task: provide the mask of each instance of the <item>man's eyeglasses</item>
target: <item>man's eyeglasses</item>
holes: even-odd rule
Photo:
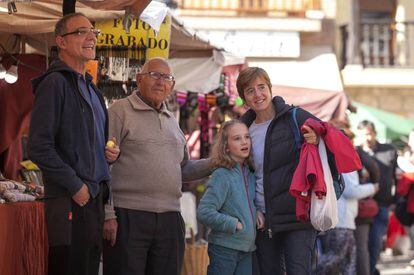
[[[152,78],[156,80],[163,79],[165,81],[172,82],[176,79],[170,74],[166,74],[158,72],[149,72],[147,73],[141,73],[138,75],[148,75]]]
[[[79,36],[85,36],[91,33],[96,37],[98,37],[101,33],[102,32],[98,29],[92,28],[79,28],[74,31],[70,32],[60,35],[62,37],[69,35],[73,35],[75,34]]]

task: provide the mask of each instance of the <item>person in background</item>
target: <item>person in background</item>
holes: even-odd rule
[[[95,29],[87,17],[79,12],[62,17],[55,25],[55,39],[59,52],[59,58],[53,62],[46,73],[33,81],[35,96],[30,128],[28,149],[30,159],[40,167],[44,178],[45,192],[45,213],[48,236],[49,251],[48,258],[48,274],[63,274],[86,275],[98,274],[102,247],[102,234],[104,218],[104,204],[108,196],[109,170],[107,161],[112,162],[119,156],[119,147],[110,148],[105,146],[108,139],[108,117],[104,100],[85,68],[87,61],[95,59],[95,48],[99,31]]]
[[[168,111],[164,102],[173,90],[175,80],[170,66],[166,60],[161,58],[154,58],[146,61],[137,77],[138,90],[126,98],[117,101],[109,109],[109,134],[119,142],[122,153],[112,166],[112,188],[113,200],[105,206],[105,210],[103,268],[104,274],[124,275],[165,274],[177,275],[181,274],[185,243],[185,225],[180,212],[180,198],[182,194],[182,182],[202,178],[209,175],[213,167],[210,159],[196,160],[189,160],[185,137],[172,113]]]
[[[342,174],[345,184],[344,192],[338,200],[338,223],[335,228],[325,233],[322,238],[322,251],[317,265],[316,274],[336,274],[340,273],[344,275],[348,275],[357,274],[357,244],[354,236],[356,228],[355,219],[358,213],[358,200],[372,196],[378,191],[379,183],[368,183],[360,186],[358,172],[354,172]],[[348,129],[346,124],[331,123],[336,127],[343,130],[346,135],[352,140],[354,136]]]
[[[414,173],[414,129],[412,129],[409,134],[408,139],[407,145],[403,154],[397,158],[398,166],[401,170],[402,173],[407,173],[411,174]],[[414,225],[410,225],[412,226],[405,226],[405,229],[410,239],[410,250],[414,250]],[[414,266],[414,259],[411,264],[411,266]]]
[[[252,141],[252,151],[256,181],[256,192],[255,203],[257,210],[265,215],[265,228],[257,231],[256,243],[257,248],[256,252],[261,275],[290,274],[295,275],[308,274],[312,273],[312,252],[314,248],[316,233],[310,222],[303,223],[296,219],[296,199],[290,195],[289,190],[294,172],[299,162],[299,150],[297,150],[294,134],[291,124],[291,111],[294,107],[289,105],[279,96],[272,97],[272,86],[268,75],[265,70],[255,67],[250,67],[240,73],[237,80],[237,90],[244,102],[250,109],[240,119],[249,127],[249,131]],[[311,128],[304,126],[306,132],[303,136],[308,143],[317,144],[319,139]],[[307,118],[316,118],[306,111],[299,108],[296,115],[300,128]]]
[[[373,221],[373,217],[361,217],[358,211],[358,215],[355,219],[355,227],[354,234],[356,245],[356,274],[361,275],[370,275],[370,266],[369,264],[370,260],[368,244],[370,226]],[[375,159],[374,159],[360,147],[356,147],[356,150],[360,158],[363,168],[358,173],[360,184],[370,184],[379,182],[379,169]],[[331,124],[340,129],[354,142],[355,134],[351,131],[349,121],[335,119],[330,121]],[[377,188],[380,185],[376,185]]]
[[[360,141],[360,148],[376,160],[380,171],[379,190],[374,198],[377,201],[379,208],[378,214],[374,218],[373,224],[371,226],[369,236],[370,264],[370,270],[371,274],[378,274],[376,268],[376,264],[379,258],[380,253],[383,247],[383,238],[386,234],[389,220],[389,207],[393,201],[392,189],[396,182],[397,152],[393,145],[385,143],[379,143],[376,138],[376,131],[375,126],[371,121],[364,120],[359,123],[357,127],[358,131],[357,136]]]
[[[369,241],[369,233],[371,225],[373,222],[374,217],[365,217],[357,216],[355,220],[356,228],[354,232],[356,244],[357,244],[357,275],[370,275],[370,264]],[[377,162],[367,153],[359,147],[356,149],[359,156],[361,160],[363,166],[362,170],[358,171],[360,184],[373,183],[378,183],[380,176],[379,168]]]
[[[405,150],[403,154],[397,158],[398,166],[402,171],[404,173],[414,173],[414,128],[410,133],[408,137],[408,142]]]
[[[210,262],[208,269],[208,275],[247,275],[252,274],[252,252],[255,248],[256,224],[256,209],[254,205],[255,187],[255,177],[252,171],[252,163],[250,155],[251,145],[250,135],[246,126],[241,121],[233,120],[224,123],[219,131],[217,140],[213,147],[212,156],[213,163],[219,168],[214,171],[208,183],[207,189],[198,206],[197,219],[212,230],[208,237],[208,251]],[[257,216],[257,229],[263,228],[264,223],[264,216],[259,212]]]

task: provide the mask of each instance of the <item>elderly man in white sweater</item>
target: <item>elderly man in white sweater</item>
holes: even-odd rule
[[[357,273],[356,268],[356,245],[354,235],[354,231],[356,227],[355,223],[355,219],[358,214],[358,200],[372,196],[377,192],[379,187],[378,183],[371,183],[360,185],[359,180],[358,172],[342,174],[345,182],[345,189],[338,201],[338,214],[339,222],[335,229],[327,232],[323,237],[323,250],[317,267],[316,274],[333,274],[354,275]]]

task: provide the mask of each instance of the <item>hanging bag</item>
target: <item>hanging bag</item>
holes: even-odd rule
[[[186,242],[184,255],[183,264],[181,275],[202,275],[207,274],[207,268],[209,263],[208,250],[208,244],[205,242],[196,242],[192,228],[190,230],[191,238]]]
[[[379,210],[377,202],[372,198],[365,198],[367,199],[362,199],[358,200],[358,218],[372,218],[376,216]]]
[[[414,224],[414,214],[407,211],[407,198],[405,197],[399,197],[396,203],[396,204],[394,212],[395,216],[400,223],[405,226],[410,226]]]
[[[316,230],[321,231],[326,231],[335,227],[338,222],[338,218],[337,201],[333,184],[333,180],[330,169],[327,156],[326,148],[323,139],[320,139],[318,149],[323,169],[324,179],[326,186],[326,196],[319,199],[315,193],[316,192],[312,192],[311,197],[310,215],[310,219],[311,223]]]

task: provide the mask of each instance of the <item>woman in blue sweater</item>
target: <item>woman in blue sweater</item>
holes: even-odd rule
[[[251,170],[252,164],[250,156],[251,142],[247,127],[239,121],[233,120],[224,123],[218,134],[217,140],[213,148],[212,157],[214,164],[219,168],[214,171],[208,184],[207,189],[198,207],[197,214],[199,221],[211,228],[208,240],[209,244],[208,251],[210,262],[208,269],[208,274],[221,275],[252,275],[252,252],[255,248],[256,224],[256,210],[254,205],[255,185],[255,177]],[[258,214],[257,223],[260,229],[264,224],[263,214]]]

